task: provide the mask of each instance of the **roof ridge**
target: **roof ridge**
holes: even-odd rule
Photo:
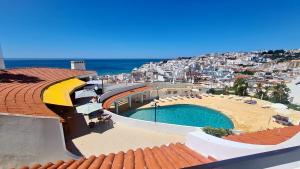
[[[97,157],[93,155],[86,157],[82,157],[76,160],[72,159],[65,161],[60,160],[55,163],[48,162],[43,165],[39,164],[35,164],[31,165],[30,169],[40,168],[51,169],[57,168],[62,169],[66,168],[71,169],[85,169],[89,168],[96,169],[102,168],[100,169],[146,169],[144,168],[153,169],[171,169],[187,167],[198,165],[215,161],[211,158],[207,158],[190,149],[185,145],[181,143],[172,144],[172,143],[168,146],[164,145],[144,148],[145,149],[137,148],[135,151],[131,149],[126,152],[120,151],[117,153],[111,153],[107,155],[102,154]],[[29,169],[29,166],[24,166],[20,169]]]
[[[294,125],[296,126],[290,126],[286,127],[269,129],[255,132],[252,132],[234,135],[229,135],[223,138],[228,140],[246,143],[255,144],[262,144],[271,145],[278,144],[287,140],[292,137],[300,131],[300,126],[298,125]]]

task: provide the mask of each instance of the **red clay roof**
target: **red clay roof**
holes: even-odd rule
[[[149,89],[151,88],[149,87],[145,86],[147,87],[142,87],[131,90],[124,92],[118,94],[113,96],[106,100],[103,104],[103,108],[105,109],[109,109],[109,108],[114,101],[120,98],[122,98],[131,94],[132,94],[148,90]]]
[[[30,167],[26,166],[20,168],[23,169],[36,169],[40,168],[47,169],[66,169],[64,168],[73,169],[136,169],[174,169],[188,167],[208,163],[215,161],[214,159],[210,158],[206,158],[192,150],[183,144],[179,143],[175,144],[171,144],[168,146],[164,145],[157,147],[133,150],[129,150],[125,153],[122,151],[116,154],[111,153],[108,155],[91,156],[88,158],[83,157],[77,160],[73,160],[63,161],[61,160],[54,163],[49,162],[42,165],[40,164],[35,164]]]
[[[77,70],[73,70],[53,68],[19,68],[21,69],[0,70],[0,112],[5,113],[40,116],[57,116],[56,114],[46,107],[46,105],[42,102],[41,95],[43,90],[50,85],[57,82],[76,76],[94,73],[94,72],[85,71]]]
[[[287,140],[292,137],[300,131],[300,126],[289,126],[291,127],[278,128],[269,130],[254,132],[250,133],[246,133],[237,135],[230,135],[224,138],[228,140],[239,142],[252,144],[269,145],[273,145],[278,144]]]

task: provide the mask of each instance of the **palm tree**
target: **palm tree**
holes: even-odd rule
[[[247,83],[246,79],[242,78],[237,79],[234,83],[234,86],[233,87],[235,91],[235,94],[238,95],[242,96],[246,96],[247,94],[248,83]]]
[[[272,94],[271,96],[271,100],[277,103],[283,103],[285,104],[289,102],[288,100],[289,96],[290,89],[285,85],[287,84],[281,83],[280,84],[276,84],[273,88]]]
[[[229,93],[229,87],[226,85],[224,89],[224,90],[223,94],[226,95],[230,94]]]
[[[263,87],[262,83],[258,83],[256,89],[255,97],[261,99],[265,98],[264,97]]]

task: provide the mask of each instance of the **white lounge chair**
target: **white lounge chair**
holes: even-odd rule
[[[267,104],[265,105],[263,105],[262,108],[270,108],[272,106]]]
[[[174,100],[178,100],[178,97],[177,96],[173,96],[172,99]]]
[[[165,102],[167,100],[160,98],[159,99],[160,102]]]
[[[166,98],[165,99],[169,101],[173,101],[173,99],[168,97]]]
[[[181,96],[178,96],[176,97],[182,100],[185,98]]]

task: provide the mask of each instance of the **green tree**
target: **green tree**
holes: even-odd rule
[[[229,93],[230,88],[227,86],[226,85],[223,91],[223,94],[226,95],[230,94]]]
[[[254,72],[252,71],[246,70],[239,73],[242,73],[240,74],[249,75],[254,75]]]
[[[217,91],[213,88],[211,88],[206,92],[209,94],[215,94],[216,92]]]
[[[246,79],[243,78],[239,78],[235,80],[233,88],[235,92],[236,95],[245,96],[249,94],[247,92],[248,84],[247,82]]]
[[[268,100],[268,94],[267,96],[268,91],[268,87],[264,88],[262,84],[263,83],[258,83],[256,88],[256,92],[254,97],[255,97],[259,99]]]
[[[289,94],[290,90],[286,85],[285,83],[279,83],[281,84],[276,84],[272,89],[272,93],[270,99],[272,102],[279,103],[288,104],[289,102],[288,97],[289,99]]]

